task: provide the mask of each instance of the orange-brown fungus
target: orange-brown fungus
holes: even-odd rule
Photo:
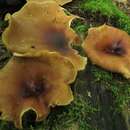
[[[18,127],[22,127],[21,120],[21,119],[23,115],[26,111],[31,109],[35,111],[36,111],[37,117],[37,121],[45,118],[47,115],[49,111],[49,107],[51,106],[60,105],[66,105],[70,103],[73,99],[73,97],[71,89],[69,85],[68,84],[72,83],[75,79],[77,73],[76,72],[75,68],[71,62],[67,59],[61,56],[57,53],[53,53],[43,52],[36,57],[17,57],[13,56],[13,57],[8,63],[0,72],[0,112],[2,112],[1,119],[12,121],[14,121],[16,126]]]
[[[90,59],[93,63],[113,72],[115,72],[122,73],[126,78],[130,78],[130,36],[125,32],[116,28],[110,26],[104,25],[102,26],[89,29],[88,34],[83,44],[83,47],[87,54]]]
[[[61,5],[61,6],[66,4],[70,2],[72,2],[72,0],[26,0],[29,1],[35,1],[39,2],[50,1],[54,1],[60,5]]]
[[[5,31],[2,36],[3,40],[7,47],[9,49],[13,52],[25,55],[32,52],[44,50],[54,52],[58,52],[64,56],[68,57],[72,62],[75,66],[77,70],[79,70],[84,69],[86,62],[85,58],[78,55],[77,51],[76,51],[71,48],[71,44],[73,43],[77,43],[79,42],[79,38],[77,35],[70,26],[71,21],[77,16],[71,15],[66,15],[62,7],[61,7],[55,2],[51,1],[47,2],[47,1],[41,3],[32,1],[30,1],[19,11],[15,13],[11,16],[7,15],[7,17],[9,20],[9,26]]]

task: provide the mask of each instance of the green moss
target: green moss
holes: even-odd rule
[[[94,80],[95,78],[94,82],[100,81],[104,80],[102,81],[112,81],[112,73],[111,72],[107,72],[107,71],[101,69],[101,68],[94,66],[92,70],[92,74],[94,75]]]
[[[80,37],[82,40],[83,41],[86,36],[86,34],[88,30],[90,27],[90,25],[86,23],[85,22],[83,19],[77,19],[73,21],[71,26]]]
[[[81,7],[83,9],[86,11],[89,10],[94,13],[97,12],[99,12],[103,14],[104,15],[106,15],[110,17],[114,15],[114,12],[113,12],[115,9],[115,7],[113,7],[111,0],[86,0],[85,3],[82,4]]]
[[[80,9],[83,9],[81,10],[88,12],[86,13],[91,13],[95,15],[100,13],[102,16],[106,16],[109,21],[111,21],[111,24],[126,31],[130,34],[130,18],[115,5],[112,1],[113,0],[86,0],[80,4]]]
[[[80,35],[82,39],[85,38],[86,33],[89,28],[90,28],[89,24],[83,23],[85,22],[80,19],[77,20],[76,19],[73,23],[72,27],[76,32],[79,36]]]
[[[52,112],[48,117],[46,121],[44,123],[44,128],[47,130],[51,129],[52,130],[60,130],[64,128],[66,130],[67,130],[75,124],[78,128],[78,130],[94,130],[94,128],[91,128],[90,124],[89,126],[89,119],[86,119],[97,110],[91,106],[91,103],[90,103],[81,96],[80,95],[76,95],[75,98],[74,102],[71,102],[73,103],[65,107],[59,107],[53,110],[52,111]]]
[[[124,78],[119,74],[115,74],[99,68],[100,67],[93,66],[92,73],[94,77],[95,80],[92,81],[95,83],[100,83],[100,85],[105,87],[108,90],[110,90],[114,99],[113,102],[114,105],[112,106],[114,110],[114,111],[121,112],[123,108],[129,104],[130,98],[130,81]]]

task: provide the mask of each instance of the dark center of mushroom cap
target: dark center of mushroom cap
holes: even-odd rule
[[[49,28],[45,30],[47,31],[44,32],[43,39],[44,37],[44,42],[46,42],[48,46],[56,50],[62,51],[66,51],[68,48],[68,40],[63,29],[59,29],[52,27]]]
[[[109,54],[111,54],[119,56],[123,56],[126,52],[126,51],[121,41],[117,42],[115,42],[105,47],[104,51]]]
[[[31,97],[37,97],[41,95],[45,90],[46,89],[45,84],[43,81],[44,80],[41,80],[37,79],[39,80],[34,80],[26,81],[22,83],[22,97],[26,98]]]

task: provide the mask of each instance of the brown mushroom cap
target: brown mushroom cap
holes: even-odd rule
[[[70,2],[72,2],[72,0],[26,0],[29,1],[35,1],[39,2],[50,1],[54,1],[60,5],[62,6]]]
[[[130,78],[130,36],[125,32],[116,28],[110,26],[104,25],[103,25],[99,27],[90,28],[88,32],[88,35],[85,40],[83,44],[83,47],[88,56],[93,63],[113,72],[115,72],[122,73],[126,78]]]
[[[22,127],[21,119],[24,112],[30,109],[36,111],[37,117],[37,121],[45,118],[47,115],[49,111],[49,107],[51,106],[60,105],[66,105],[70,103],[73,99],[73,97],[71,89],[69,85],[68,84],[73,82],[74,81],[77,74],[75,68],[71,62],[68,59],[61,56],[57,53],[53,53],[43,52],[36,57],[17,57],[13,56],[13,57],[8,63],[0,72],[0,111],[2,114],[1,119],[12,121],[14,121],[16,126],[18,127]]]
[[[75,66],[77,70],[81,70],[85,68],[86,62],[86,58],[82,57],[78,55],[77,51],[72,49],[71,46],[72,43],[78,43],[79,39],[78,35],[74,32],[70,26],[72,20],[78,16],[70,15],[66,15],[62,7],[61,7],[55,2],[51,1],[47,2],[47,1],[41,3],[32,1],[31,2],[27,2],[23,8],[19,11],[15,13],[12,16],[7,14],[6,19],[9,19],[9,26],[4,32],[2,36],[2,38],[8,49],[16,53],[23,54],[24,56],[28,53],[32,53],[43,50],[54,52],[58,52],[64,56],[68,57],[72,62]]]

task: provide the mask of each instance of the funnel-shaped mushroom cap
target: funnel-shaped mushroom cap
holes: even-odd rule
[[[35,1],[39,2],[50,1],[54,1],[60,5],[61,5],[61,6],[66,4],[70,2],[72,2],[72,0],[26,0],[29,1]]]
[[[67,85],[75,80],[76,74],[75,68],[71,62],[67,59],[60,55],[56,53],[52,53],[44,52],[37,57],[27,57],[29,58],[21,57],[16,57],[14,56],[8,63],[0,72],[0,111],[2,114],[1,119],[12,121],[14,121],[16,126],[18,127],[22,127],[21,120],[22,116],[24,112],[30,109],[36,111],[37,116],[36,120],[40,120],[45,118],[47,116],[49,109],[50,106],[61,105],[66,105],[70,103],[73,99],[72,91],[71,90],[70,86]]]
[[[89,29],[88,34],[83,44],[83,47],[87,54],[90,59],[93,63],[113,72],[115,72],[122,73],[126,78],[130,78],[130,39],[129,35],[125,32],[116,28],[110,26],[104,25],[103,26],[92,28]]]
[[[63,9],[59,5],[52,1],[48,2],[47,3],[46,1],[41,3],[37,2],[27,2],[27,4],[19,11],[15,13],[11,16],[7,15],[7,18],[9,18],[9,26],[5,31],[3,34],[3,40],[7,47],[9,49],[13,52],[19,53],[25,55],[28,53],[43,50],[47,50],[53,52],[58,52],[64,56],[68,57],[72,62],[78,70],[84,69],[86,62],[86,58],[82,57],[81,56],[77,54],[77,51],[72,49],[71,46],[72,43],[76,43],[79,42],[79,38],[75,32],[70,27],[70,25],[71,21],[77,16],[71,15],[66,15]]]

